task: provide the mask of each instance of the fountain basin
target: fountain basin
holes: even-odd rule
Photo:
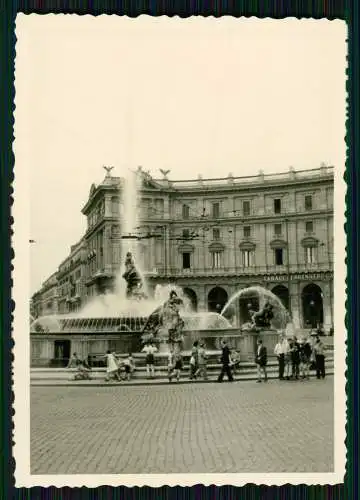
[[[99,358],[109,350],[119,354],[138,353],[142,351],[141,332],[132,332],[124,331],[120,332],[104,331],[82,333],[78,332],[68,332],[64,330],[56,332],[37,333],[33,332],[30,334],[31,348],[31,367],[66,366],[69,358],[72,353],[76,352],[81,359],[85,359],[90,356]],[[184,340],[181,348],[183,352],[189,352],[195,340],[202,340],[205,344],[206,350],[211,352],[220,351],[220,341],[225,338],[230,348],[239,351],[242,361],[253,361],[256,350],[256,340],[262,337],[264,344],[267,348],[269,357],[273,356],[274,349],[278,335],[275,330],[256,332],[242,332],[234,327],[227,329],[187,330],[183,332]],[[163,343],[161,349],[164,364],[168,350],[167,344]]]

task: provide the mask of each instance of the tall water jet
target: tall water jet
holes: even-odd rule
[[[119,219],[121,250],[121,260],[120,267],[117,273],[115,285],[115,294],[121,299],[125,298],[124,275],[127,271],[127,266],[130,261],[124,259],[124,253],[131,254],[133,259],[138,263],[139,259],[138,242],[136,234],[139,228],[139,213],[140,207],[139,198],[139,194],[141,186],[141,180],[140,169],[137,171],[128,170],[127,175],[122,179],[121,193],[122,201],[121,205],[123,208],[119,212]],[[140,275],[144,282],[142,274],[137,265],[137,271]]]

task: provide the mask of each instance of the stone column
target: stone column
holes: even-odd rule
[[[301,301],[299,289],[300,288],[298,283],[291,283],[290,286],[289,295],[290,293],[291,307],[292,321],[295,329],[297,329],[301,328]]]
[[[323,325],[326,333],[328,334],[333,322],[332,297],[331,296],[331,284],[328,282],[322,282],[323,306]]]
[[[112,212],[111,199],[109,196],[105,196],[105,201],[104,199],[105,207],[105,217],[110,217],[112,216]]]
[[[197,285],[197,289],[198,291],[197,295],[198,303],[198,311],[207,311],[207,298],[206,289],[205,285]]]

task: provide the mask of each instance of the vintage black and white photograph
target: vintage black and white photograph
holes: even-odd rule
[[[87,486],[133,484],[324,484],[342,481],[345,467],[345,211],[346,25],[341,21],[285,19],[190,18],[47,15],[18,15],[16,27],[14,234],[14,336],[15,449],[17,486]]]

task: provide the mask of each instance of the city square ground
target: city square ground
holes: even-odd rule
[[[191,473],[332,472],[334,465],[334,441],[333,376],[324,380],[296,381],[270,381],[266,383],[247,382],[192,384],[128,387],[123,385],[104,387],[31,387],[31,474],[120,474]]]

